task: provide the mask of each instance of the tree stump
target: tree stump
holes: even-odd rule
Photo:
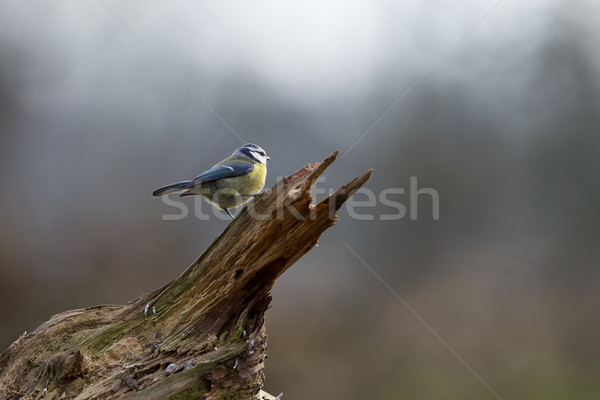
[[[298,259],[316,245],[321,233],[337,222],[335,212],[370,176],[371,170],[342,187],[317,205],[313,205],[310,190],[317,179],[338,155],[336,151],[321,163],[310,164],[278,182],[274,187],[260,195],[241,212],[203,254],[178,278],[168,284],[125,305],[102,305],[64,312],[54,316],[31,333],[25,333],[0,355],[0,398],[13,400],[22,399],[242,399],[275,398],[262,392],[267,334],[264,323],[264,314],[271,300],[270,291],[276,279]]]

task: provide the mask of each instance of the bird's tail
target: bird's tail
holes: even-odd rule
[[[190,185],[191,181],[181,181],[183,182],[174,183],[158,189],[153,192],[152,195],[153,197],[157,197],[168,194],[180,191],[185,189]]]

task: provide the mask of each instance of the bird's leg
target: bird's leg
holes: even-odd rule
[[[224,211],[233,219],[234,219],[234,217],[227,208],[223,208]]]

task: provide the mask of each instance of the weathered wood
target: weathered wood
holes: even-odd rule
[[[309,164],[266,191],[240,213],[193,265],[174,281],[125,305],[104,305],[65,312],[54,316],[31,333],[23,335],[0,355],[0,399],[204,399],[258,399],[264,380],[263,370],[267,338],[263,316],[271,300],[270,293],[274,280],[316,244],[322,232],[336,222],[335,211],[370,177],[371,171],[352,181],[318,204],[313,206],[310,191],[316,180],[336,158],[337,151],[320,163]]]

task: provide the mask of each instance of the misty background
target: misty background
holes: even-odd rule
[[[149,195],[158,186],[196,176],[243,144],[222,121],[246,141],[261,145],[271,157],[266,187],[310,162],[319,161],[334,150],[350,151],[329,168],[321,187],[335,189],[371,167],[376,171],[366,187],[377,193],[386,188],[405,188],[407,193],[390,197],[409,207],[409,177],[440,194],[440,220],[433,220],[430,197],[419,197],[418,219],[379,220],[396,210],[379,202],[374,209],[360,208],[360,214],[373,213],[373,220],[356,220],[342,207],[338,224],[322,236],[320,244],[277,280],[266,319],[269,335],[266,390],[285,399],[327,398],[336,399],[495,399],[495,395],[347,248],[346,243],[503,399],[597,399],[600,392],[600,44],[600,4],[592,0],[466,1],[263,2],[248,4],[230,2],[4,1],[0,2],[0,275],[0,346],[3,350],[25,330],[30,331],[59,311],[98,304],[127,302],[179,276],[229,223],[220,219],[163,221],[162,215],[178,211]],[[373,125],[395,103],[395,107]]]

